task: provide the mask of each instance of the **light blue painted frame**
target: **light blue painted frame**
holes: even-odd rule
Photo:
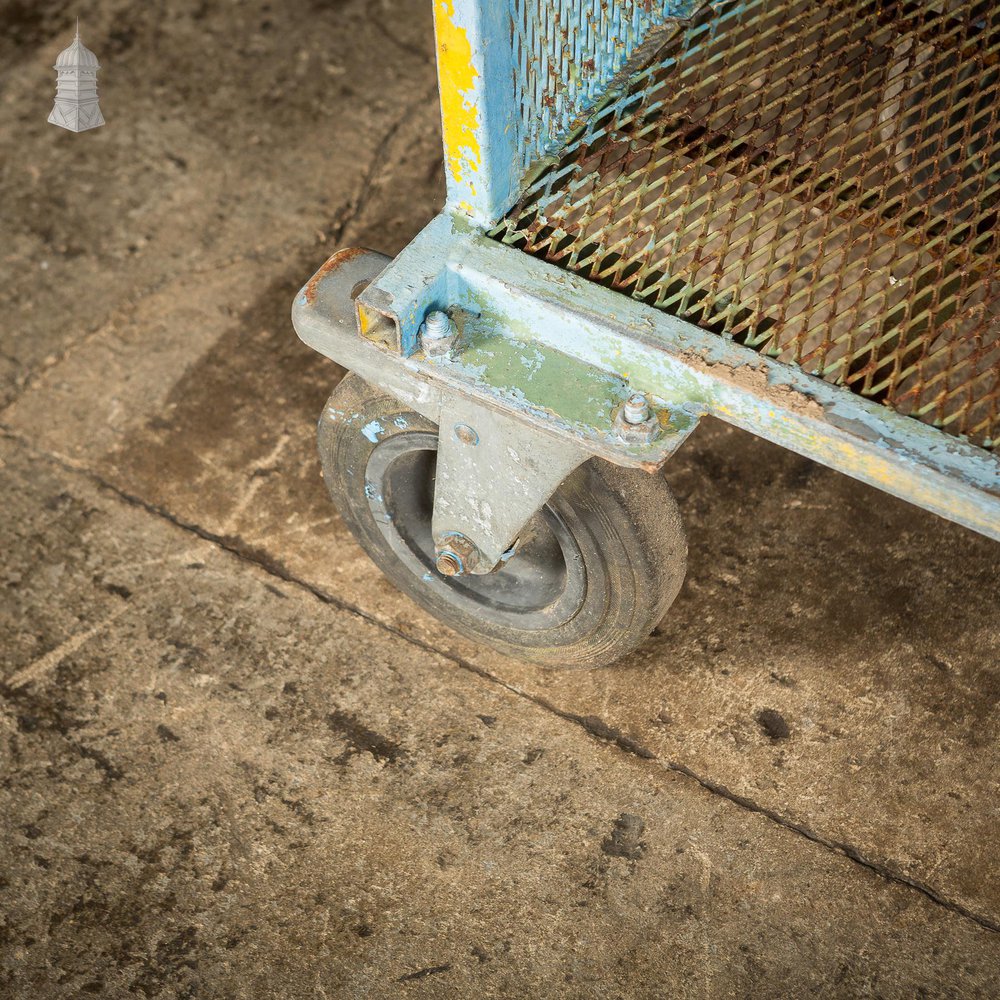
[[[644,48],[674,20],[686,18],[705,5],[708,0],[539,0],[531,5],[539,18],[538,31],[571,39],[557,66],[554,47],[539,44],[533,54],[518,53],[510,41],[528,0],[435,0],[435,26],[446,167],[447,209],[489,227],[516,202],[531,168],[559,149],[576,124],[626,75]],[[559,90],[545,86],[551,72],[565,81]]]
[[[382,316],[394,324],[393,350],[383,363],[405,365],[425,379],[437,380],[530,425],[620,464],[658,468],[707,413],[1000,541],[1000,460],[990,453],[782,363],[485,237],[461,217],[444,213],[427,226],[357,299],[364,330]],[[575,385],[595,386],[603,375],[606,398],[588,422],[569,412],[566,398],[532,396],[535,370],[569,360],[582,367],[564,376]],[[670,417],[666,435],[650,445],[628,444],[615,435],[614,414],[626,396],[635,390],[648,394]],[[449,309],[465,318],[462,341],[448,359],[427,359],[420,350],[419,326],[430,309]],[[466,362],[483,338],[506,337],[525,360],[524,370],[491,370]]]

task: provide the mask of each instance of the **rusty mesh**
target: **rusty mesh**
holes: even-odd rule
[[[1000,3],[928,0],[916,4],[883,0],[741,0],[713,4],[671,37],[632,76],[624,92],[592,114],[491,235],[507,243],[839,385],[990,449],[1000,436],[1000,124]]]
[[[518,169],[523,175],[540,157],[558,148],[582,107],[592,107],[611,80],[627,72],[640,45],[653,37],[665,35],[677,22],[671,18],[702,6],[705,0],[573,0],[507,0],[513,63],[513,125],[518,135]]]

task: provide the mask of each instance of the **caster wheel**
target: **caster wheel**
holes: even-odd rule
[[[437,425],[350,373],[334,390],[319,422],[319,450],[325,483],[339,512],[363,548],[395,586],[444,623],[467,636],[512,657],[551,667],[597,667],[609,664],[637,647],[658,623],[679,591],[686,567],[686,541],[676,502],[662,478],[592,459],[570,474],[523,530],[513,556],[488,575],[443,576],[437,571],[431,530],[437,442]]]

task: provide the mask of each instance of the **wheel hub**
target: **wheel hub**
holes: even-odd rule
[[[431,526],[434,502],[437,435],[424,431],[415,431],[386,438],[371,453],[366,468],[365,492],[373,518],[386,541],[409,570],[420,578],[423,586],[446,592],[449,601],[491,621],[521,628],[549,627],[572,618],[582,605],[587,592],[586,573],[578,545],[559,515],[549,507],[544,508],[527,524],[515,551],[488,574],[472,574],[479,553],[472,541],[460,533],[451,533],[434,540]]]
[[[456,532],[448,534],[436,548],[437,555],[436,566],[438,572],[445,576],[460,576],[475,569],[479,561],[479,552],[474,543],[464,535]]]

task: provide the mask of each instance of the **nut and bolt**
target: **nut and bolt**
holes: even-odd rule
[[[421,328],[421,339],[424,352],[429,356],[441,356],[447,354],[453,345],[455,334],[455,328],[453,322],[446,312],[439,310],[431,310],[426,315]]]
[[[432,310],[426,315],[424,323],[424,331],[426,336],[432,339],[437,339],[451,335],[451,320],[445,312],[440,310]]]
[[[661,430],[658,414],[651,408],[647,399],[642,393],[633,392],[627,398],[615,417],[615,431],[620,438],[630,444],[650,444],[660,436]]]
[[[439,573],[445,576],[457,576],[462,574],[463,570],[461,560],[453,553],[449,551],[444,551],[436,558],[436,567]]]
[[[446,536],[436,548],[436,568],[441,575],[449,577],[460,576],[473,570],[478,563],[479,553],[474,543],[465,536],[459,533],[454,533]]]
[[[645,423],[650,418],[650,410],[648,402],[644,395],[640,393],[634,393],[629,396],[624,405],[623,410],[623,418],[625,422],[631,425],[636,425]]]

